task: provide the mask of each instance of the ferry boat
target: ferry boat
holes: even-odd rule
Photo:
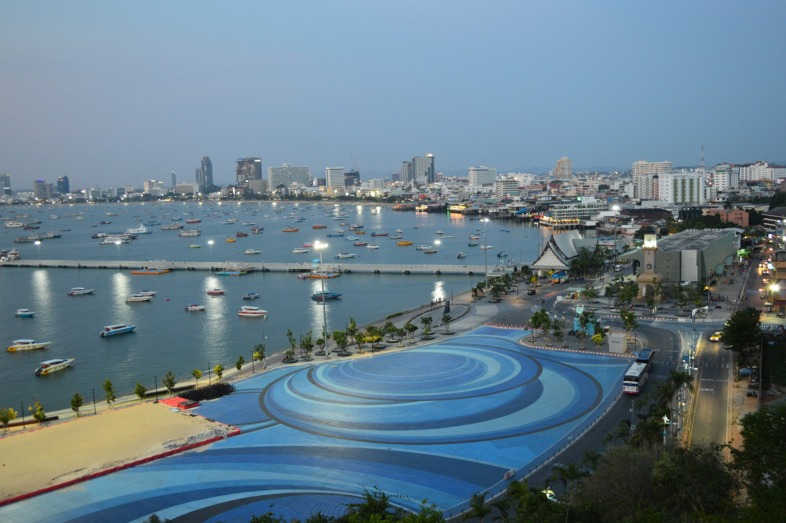
[[[141,226],[127,229],[125,234],[149,234],[153,232],[144,225]]]
[[[106,326],[99,334],[100,337],[107,337],[132,332],[136,327],[135,325],[119,324]]]
[[[33,317],[35,314],[35,312],[29,309],[25,308],[21,308],[16,310],[15,316],[20,317]]]
[[[153,299],[153,295],[146,295],[138,293],[134,293],[126,297],[125,301],[129,303],[136,302],[148,302]]]
[[[13,352],[33,350],[44,348],[51,344],[51,342],[38,342],[32,339],[19,339],[12,342],[12,343],[7,349],[8,352]]]
[[[75,296],[93,294],[95,291],[95,289],[89,289],[82,287],[75,287],[70,290],[66,293],[70,296]]]
[[[238,311],[238,315],[242,317],[257,318],[265,318],[268,312],[258,307],[250,306],[244,306]]]
[[[217,288],[213,289],[209,290],[208,289],[207,294],[211,296],[220,296],[225,295],[225,290]]]
[[[70,366],[75,360],[75,358],[70,358],[68,359],[54,359],[41,362],[40,367],[36,368],[35,375],[38,376],[44,376],[54,372],[62,370]]]
[[[190,304],[185,307],[185,311],[191,312],[200,311],[205,311],[205,306],[203,305],[194,304]]]
[[[322,302],[339,299],[342,295],[342,293],[333,292],[329,291],[318,291],[311,295],[311,299],[318,302]]]
[[[298,232],[299,230],[299,228],[289,226],[291,227],[284,227],[286,228],[282,229],[282,232],[288,233],[293,232]]]

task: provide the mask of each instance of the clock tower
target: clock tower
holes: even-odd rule
[[[639,299],[646,300],[649,296],[655,292],[655,287],[658,282],[662,281],[656,270],[657,235],[653,234],[645,234],[642,250],[643,255],[642,264],[643,271],[637,278],[639,290],[638,295]]]

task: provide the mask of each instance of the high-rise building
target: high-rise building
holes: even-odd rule
[[[271,191],[275,191],[282,186],[288,189],[293,185],[304,186],[309,186],[311,178],[309,167],[293,166],[286,163],[279,167],[268,167],[268,177],[269,187]]]
[[[344,167],[328,167],[325,169],[326,191],[330,194],[344,194],[345,190],[345,172]]]
[[[667,161],[661,162],[648,162],[644,160],[640,160],[633,163],[631,172],[634,191],[634,198],[642,200],[658,199],[657,192],[657,185],[659,182],[659,175],[670,173],[672,169],[672,162]]]
[[[241,158],[236,161],[236,177],[237,185],[243,187],[248,187],[248,182],[252,180],[262,180],[262,162],[261,158],[252,157],[250,158]]]
[[[478,167],[472,167],[468,168],[468,182],[470,186],[481,186],[494,184],[497,180],[497,173],[496,168],[483,166]]]
[[[561,180],[568,180],[572,179],[572,162],[568,157],[562,156],[557,162],[556,167],[554,171],[554,178]]]
[[[738,189],[740,180],[740,172],[739,167],[728,164],[717,164],[710,174],[715,192]]]
[[[424,185],[434,183],[435,179],[434,158],[433,154],[426,154],[426,155],[413,158],[412,163],[412,167],[415,185]]]
[[[361,185],[360,178],[360,173],[356,170],[352,170],[345,172],[345,187],[358,187]]]
[[[151,180],[145,180],[143,183],[143,193],[148,194],[155,196],[162,196],[165,194],[164,183],[163,181]]]
[[[203,194],[208,192],[213,185],[213,174],[212,163],[209,156],[204,156],[202,159],[200,168],[196,169],[196,183],[198,187],[198,191]]]
[[[663,200],[672,205],[700,205],[705,203],[705,180],[703,174],[699,172],[678,172],[664,174],[659,176],[659,195],[658,199]]]
[[[0,186],[2,186],[2,194],[5,196],[12,196],[11,181],[11,177],[10,173],[5,173],[0,175]]]
[[[33,187],[33,195],[35,199],[47,199],[46,188],[46,184],[44,180],[34,180]]]
[[[173,191],[174,191],[177,186],[176,176],[176,172],[172,170],[171,175],[171,187]]]
[[[409,183],[413,182],[414,174],[413,169],[413,165],[411,161],[402,161],[399,173],[399,181],[403,183]]]
[[[70,194],[70,185],[68,176],[60,176],[57,181],[57,192],[60,194]]]

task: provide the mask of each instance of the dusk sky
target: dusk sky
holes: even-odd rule
[[[216,183],[232,182],[237,157],[261,156],[264,169],[286,163],[310,167],[312,174],[322,178],[326,165],[359,169],[363,178],[387,176],[411,157],[433,152],[437,172],[465,173],[468,166],[492,165],[502,172],[553,168],[560,156],[569,156],[575,168],[629,167],[634,160],[672,161],[675,166],[698,165],[703,144],[708,167],[720,162],[786,161],[786,1],[469,1],[453,0],[339,1],[47,1],[4,1],[0,7],[0,173],[11,173],[13,190],[30,190],[35,178],[54,183],[59,175],[69,175],[72,187],[140,185],[147,179],[169,180],[175,170],[179,182],[191,182],[203,156],[211,156]]]

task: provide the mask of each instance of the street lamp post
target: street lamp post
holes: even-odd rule
[[[33,243],[36,245],[38,253],[38,265],[40,268],[41,264],[41,256],[40,251],[41,241],[39,240],[37,240]]]
[[[319,277],[320,281],[322,298],[321,301],[316,301],[322,305],[323,315],[323,334],[324,346],[327,358],[330,358],[330,352],[328,349],[328,328],[326,310],[326,305],[324,284],[323,263],[323,250],[327,248],[329,244],[318,241],[314,242],[314,248],[320,253]]]
[[[484,224],[484,283],[488,283],[488,260],[487,262],[488,254],[488,247],[487,228],[487,224],[489,221],[489,217],[484,217],[482,220]]]
[[[120,269],[119,255],[119,251],[121,243],[122,243],[121,240],[115,240],[114,244],[115,244],[117,252],[118,269],[119,267]]]
[[[213,267],[212,269],[213,259],[213,251],[214,239],[213,241],[212,239],[207,242],[210,248],[210,270],[212,273]]]
[[[613,240],[613,247],[614,265],[616,265],[617,257],[617,233],[618,221],[619,219],[618,214],[621,209],[620,206],[616,204],[612,206],[612,210],[614,213],[614,217]]]

